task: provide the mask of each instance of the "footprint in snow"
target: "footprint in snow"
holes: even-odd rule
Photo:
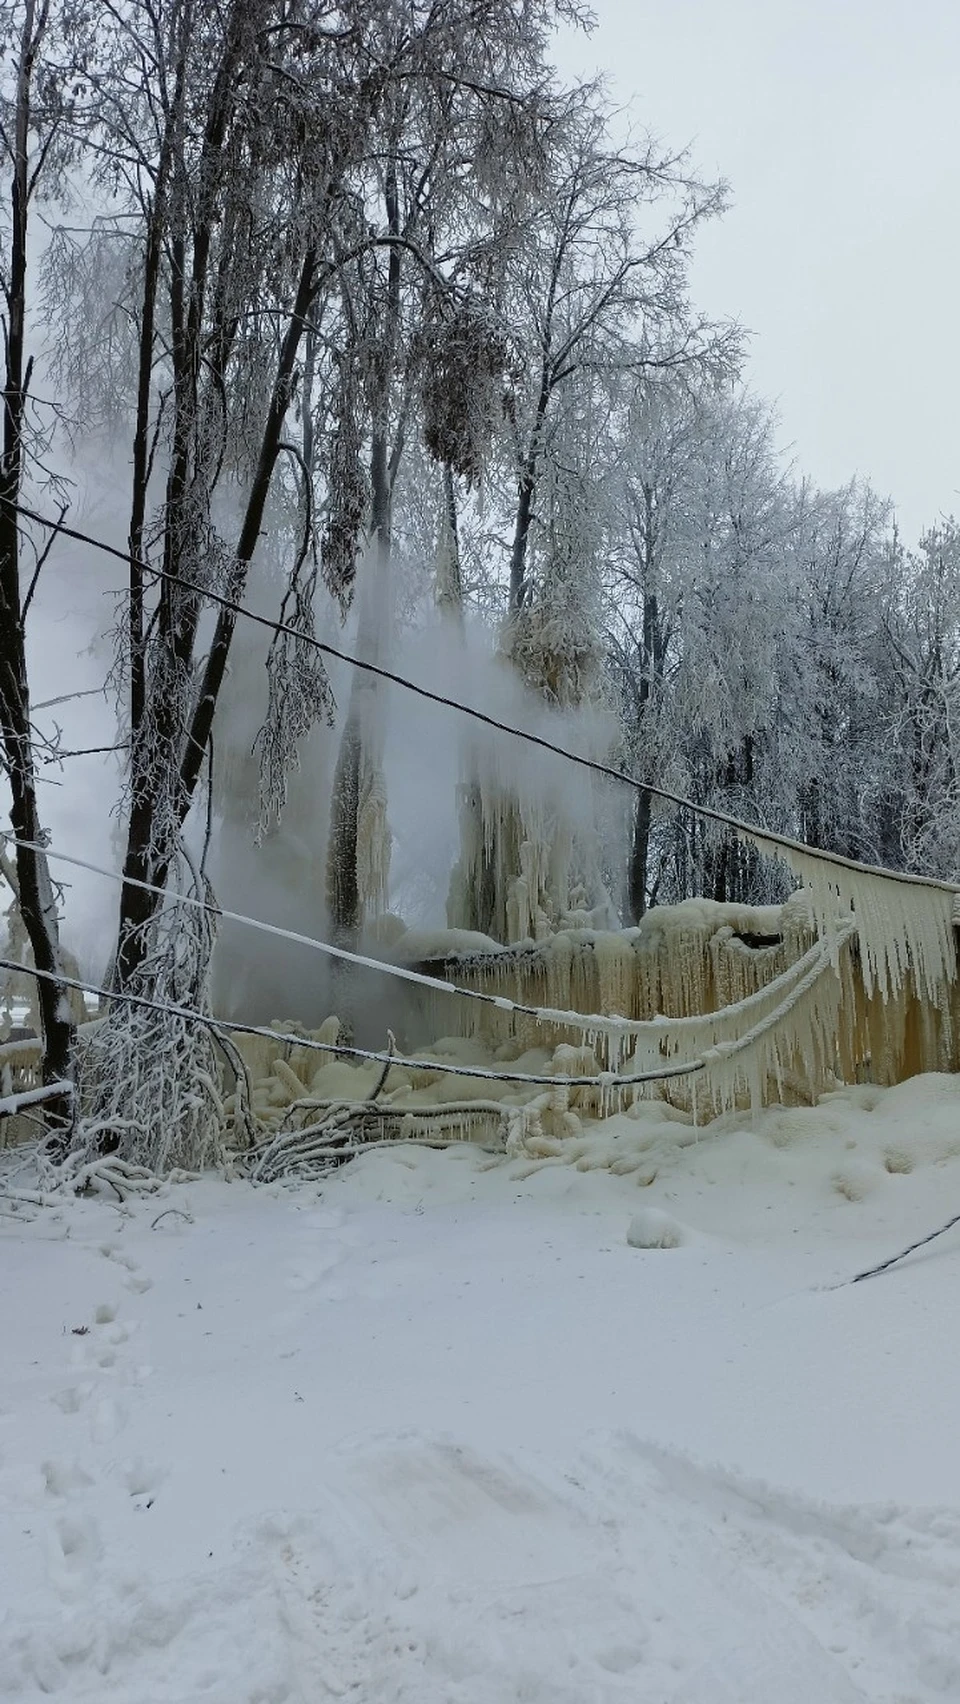
[[[121,1474],[121,1482],[136,1506],[140,1508],[151,1506],[157,1492],[167,1476],[168,1470],[149,1460],[138,1457],[127,1463]]]
[[[136,1259],[122,1249],[118,1243],[108,1243],[100,1244],[99,1252],[102,1256],[125,1268],[129,1272],[135,1272],[140,1268]]]
[[[92,1387],[88,1384],[82,1384],[78,1386],[71,1386],[53,1394],[51,1400],[65,1414],[78,1413],[90,1396]]]
[[[55,1531],[56,1539],[55,1560],[75,1573],[85,1573],[101,1558],[103,1547],[98,1524],[92,1516],[73,1516],[63,1516],[57,1521]]]
[[[103,1444],[111,1442],[122,1429],[125,1423],[125,1415],[120,1405],[110,1397],[104,1397],[97,1403],[91,1425],[91,1433],[94,1443]]]
[[[46,1491],[51,1497],[64,1498],[90,1487],[93,1482],[90,1476],[77,1461],[66,1459],[53,1459],[42,1462],[41,1467]]]
[[[115,1346],[119,1346],[127,1341],[135,1328],[133,1325],[128,1325],[121,1322],[114,1322],[105,1327],[102,1334],[104,1340]]]

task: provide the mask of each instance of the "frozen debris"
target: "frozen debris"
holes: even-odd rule
[[[679,1247],[686,1241],[686,1232],[679,1222],[663,1211],[653,1208],[645,1208],[632,1217],[627,1230],[627,1242],[629,1246],[641,1249],[671,1249]]]

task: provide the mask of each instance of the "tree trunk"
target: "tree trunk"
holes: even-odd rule
[[[537,483],[543,428],[551,392],[547,360],[545,355],[537,404],[526,456],[518,477],[517,503],[510,563],[509,613],[514,617],[524,608],[530,597],[530,588],[527,575],[529,539],[533,517],[533,502]]]
[[[377,687],[375,678],[355,671],[334,777],[327,856],[327,894],[334,942],[351,949],[356,946],[364,921],[364,896],[359,889],[358,840],[362,774],[367,742],[375,738]],[[370,537],[374,546],[376,579],[372,598],[362,601],[357,644],[367,661],[377,661],[384,613],[378,606],[388,593],[392,519],[392,493],[403,445],[398,438],[392,457],[389,450],[390,402],[395,373],[401,302],[401,251],[398,243],[389,250],[386,314],[380,341],[372,411],[373,419],[370,461],[371,491]],[[400,233],[400,214],[396,168],[391,160],[385,175],[385,208],[387,231],[396,238]]]
[[[66,1081],[71,1077],[74,1033],[67,996],[61,977],[58,918],[46,856],[41,849],[45,839],[37,803],[23,615],[19,584],[20,551],[18,506],[23,476],[23,436],[31,365],[25,361],[25,328],[29,183],[29,136],[32,76],[39,43],[34,0],[26,0],[18,63],[11,207],[11,241],[6,291],[6,368],[3,395],[3,448],[0,469],[0,711],[4,757],[11,790],[11,821],[17,841],[16,860],[20,911],[38,972],[37,998],[43,1036],[43,1083]],[[64,1095],[46,1103],[46,1118],[53,1128],[65,1132],[73,1118],[72,1096]]]
[[[332,789],[331,825],[327,861],[327,899],[331,921],[332,938],[335,944],[350,947],[355,945],[362,925],[363,911],[358,882],[357,841],[360,783],[363,749],[359,695],[354,689],[339,748]]]
[[[359,816],[361,803],[361,776],[369,742],[376,739],[375,725],[377,692],[375,678],[356,670],[351,683],[347,714],[334,772],[327,860],[327,894],[333,941],[349,949],[355,949],[364,923],[364,895],[360,892],[358,865]],[[357,644],[365,660],[376,661],[380,649],[379,639],[382,613],[378,606],[386,594],[390,549],[390,497],[385,436],[376,434],[371,457],[372,523],[377,581],[371,595],[363,595]]]
[[[453,471],[449,463],[443,463],[443,533],[440,546],[440,559],[437,579],[436,598],[441,617],[455,624],[457,631],[462,635],[464,626],[463,589],[456,493]]]
[[[651,795],[647,790],[639,791],[636,798],[628,876],[627,906],[629,923],[634,926],[639,923],[646,910],[647,900],[649,845],[651,821]]]
[[[185,731],[179,734],[184,708],[176,696],[178,682],[167,645],[151,683],[154,708],[176,769],[173,782],[163,765],[163,747],[158,754],[144,744],[132,785],[140,808],[131,814],[121,905],[116,977],[119,988],[128,987],[145,960],[149,927],[160,907],[161,896],[132,884],[143,881],[163,889],[178,835],[186,819],[199,781],[236,623],[238,609],[221,605],[205,667]],[[233,606],[242,598],[248,570],[258,541],[282,439],[284,421],[295,386],[297,354],[315,289],[316,256],[311,250],[303,260],[296,298],[282,345],[256,467],[237,544],[229,596]],[[162,820],[168,800],[171,808],[169,821]]]

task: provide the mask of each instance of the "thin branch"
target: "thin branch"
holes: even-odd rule
[[[35,592],[40,575],[54,545],[57,535],[56,531],[51,530],[49,537],[37,560],[36,566],[21,609],[21,623],[25,623],[29,608]],[[63,504],[58,519],[58,526],[62,523],[68,510],[69,505]]]
[[[40,1087],[16,1093],[0,1098],[0,1118],[11,1117],[19,1114],[22,1108],[38,1104],[53,1098],[62,1098],[73,1094],[74,1086],[70,1081],[64,1080]],[[52,980],[61,981],[57,976]]]

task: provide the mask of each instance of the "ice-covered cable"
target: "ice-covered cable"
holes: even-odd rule
[[[80,979],[37,969],[0,957],[0,968],[46,980],[112,1001],[117,1001],[168,1014],[203,1025],[212,1031],[261,1036],[276,1043],[310,1051],[390,1065],[409,1070],[555,1088],[559,1086],[613,1089],[693,1074],[705,1069],[707,1063],[701,1059],[630,1075],[621,1075],[609,1072],[571,1078],[557,1073],[540,1075],[456,1064],[438,1059],[415,1059],[388,1052],[359,1049],[337,1043],[324,1043],[307,1036],[210,1016],[173,1003],[153,1000],[146,996],[110,990]]]
[[[715,1086],[722,1102],[730,1099],[732,1061],[754,1050],[790,1013],[799,995],[810,990],[825,972],[833,973],[829,954],[825,951],[819,963],[810,962],[800,983],[789,990],[782,1001],[742,1035],[708,1045],[698,1057],[678,1063],[666,1063],[644,1071],[629,1073],[606,1072],[572,1077],[560,1072],[538,1074],[457,1064],[437,1059],[413,1059],[397,1055],[394,1051],[380,1052],[321,1042],[311,1037],[231,1020],[218,1019],[186,1007],[126,992],[113,992],[80,979],[43,972],[0,957],[0,969],[14,969],[108,999],[169,1014],[207,1027],[211,1032],[256,1035],[283,1046],[360,1060],[407,1070],[552,1088],[600,1088],[603,1092],[704,1073],[711,1077],[720,1072]],[[723,1010],[709,1016],[723,1020]]]
[[[13,1093],[0,1097],[0,1118],[15,1116],[27,1107],[41,1104],[49,1099],[72,1095],[75,1086],[68,1080],[62,1080],[35,1088]]]
[[[177,894],[176,902],[306,947],[355,966],[394,977],[429,989],[489,1005],[501,1013],[530,1017],[545,1024],[625,1037],[645,1036],[656,1041],[664,1039],[668,1031],[702,1021],[678,1019],[631,1019],[521,1004],[502,996],[490,994],[385,961],[354,953],[330,943],[220,907],[195,895]],[[49,847],[42,848],[49,859],[167,898],[172,897],[160,886],[129,877]],[[814,946],[799,964],[788,968],[776,980],[743,1003],[749,1008],[791,983],[806,970],[807,959],[818,955]],[[11,844],[31,848],[34,843],[19,840],[9,831],[0,831],[0,838]]]

